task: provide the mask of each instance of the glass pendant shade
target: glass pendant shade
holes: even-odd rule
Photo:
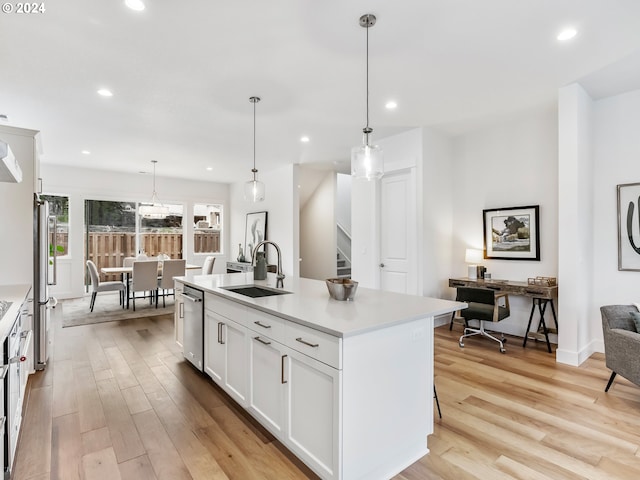
[[[254,202],[254,203],[263,201],[265,197],[265,184],[255,179],[249,181],[244,184],[244,197],[246,201]]]
[[[379,146],[370,144],[370,134],[365,133],[363,137],[363,144],[352,149],[351,156],[351,173],[354,178],[358,179],[373,180],[381,178],[384,173],[383,151]]]

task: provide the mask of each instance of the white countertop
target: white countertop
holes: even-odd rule
[[[299,278],[284,278],[284,290],[293,293],[259,298],[252,298],[219,288],[224,287],[255,284],[275,287],[276,280],[274,274],[268,274],[267,280],[253,281],[253,273],[241,273],[206,275],[190,273],[176,279],[199,289],[318,330],[339,337],[348,337],[417,319],[449,313],[466,307],[465,303],[420,296],[408,295],[358,287],[354,301],[338,301],[331,298],[324,281]]]
[[[25,284],[19,285],[0,285],[0,300],[8,301],[12,303],[0,320],[0,341],[4,340],[10,331],[17,317],[20,307],[27,297],[31,289],[31,285]]]

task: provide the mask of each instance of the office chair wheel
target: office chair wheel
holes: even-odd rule
[[[506,353],[506,349],[504,347],[500,347],[500,351],[503,355],[504,354]]]
[[[459,340],[459,346],[462,348],[464,348],[464,344],[462,340]]]

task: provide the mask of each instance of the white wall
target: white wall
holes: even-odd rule
[[[34,180],[36,173],[36,131],[0,126],[0,139],[8,143],[23,173],[23,179],[21,183],[8,183],[0,182],[0,203],[2,211],[0,225],[0,285],[23,284],[33,285],[33,214]]]
[[[347,233],[351,234],[351,175],[337,173],[336,198],[336,221],[345,229]]]
[[[559,90],[559,183],[561,190],[558,208],[559,214],[559,264],[558,279],[560,292],[558,308],[559,322],[559,341],[555,356],[559,362],[578,365],[594,351],[589,325],[589,300],[592,295],[592,285],[591,278],[594,272],[592,259],[593,247],[592,237],[593,219],[593,167],[592,144],[593,135],[592,120],[592,100],[580,85],[572,84]]]
[[[69,258],[59,260],[58,285],[51,292],[60,298],[76,297],[84,294],[84,247],[83,243],[84,213],[84,203],[85,199],[121,201],[149,201],[152,191],[152,178],[148,175],[132,175],[114,172],[76,168],[47,164],[43,164],[41,170],[43,181],[43,192],[51,194],[63,194],[69,196],[70,223],[69,244]],[[229,185],[209,182],[200,182],[156,176],[156,189],[159,199],[164,203],[184,204],[184,219],[193,218],[193,203],[215,203],[223,205],[221,253],[216,255],[217,259],[214,270],[217,274],[225,272],[225,261],[230,248],[229,237]],[[193,254],[193,223],[185,220],[184,225],[183,257],[190,263],[202,265],[207,254]]]
[[[336,276],[337,269],[336,256],[336,174],[328,171],[321,182],[310,197],[300,212],[300,277],[322,280]]]
[[[250,212],[268,211],[267,226],[267,239],[277,243],[281,250],[283,271],[287,277],[299,276],[299,218],[298,169],[297,165],[288,165],[269,172],[260,172],[259,180],[265,183],[265,201],[255,204],[251,203],[244,200],[244,182],[233,183],[230,187],[231,219],[230,240],[233,248],[229,258],[235,261],[238,251],[238,243],[244,244],[246,214]],[[270,246],[268,254],[269,263],[276,263],[275,249]],[[286,278],[283,285],[287,286]]]
[[[589,234],[593,239],[593,248],[592,257],[588,260],[593,264],[592,274],[589,278],[592,283],[591,291],[585,311],[585,320],[588,320],[590,337],[596,340],[594,350],[603,351],[600,306],[612,304],[629,304],[633,302],[640,302],[640,272],[626,271],[618,271],[617,214],[616,186],[620,184],[635,183],[640,182],[640,102],[640,89],[631,92],[599,100],[593,103],[593,171],[592,210],[584,214],[594,216]]]
[[[484,260],[483,264],[494,279],[504,279],[526,281],[529,276],[558,276],[558,121],[555,109],[550,108],[523,113],[501,124],[457,137],[453,140],[453,157],[451,190],[453,194],[452,276],[467,276],[467,265],[463,262],[466,248],[483,249],[483,209],[536,205],[540,205],[541,261]],[[518,335],[524,335],[531,306],[531,299],[510,296],[511,316],[491,328]],[[456,296],[452,288],[450,296]]]
[[[456,186],[457,180],[453,168],[453,142],[449,137],[430,129],[422,129],[422,135],[423,153],[422,151],[421,174],[423,188],[419,190],[418,205],[418,214],[423,223],[422,240],[419,245],[418,254],[422,267],[422,285],[421,290],[423,295],[441,298],[454,298],[448,287],[448,279],[451,275],[453,219],[453,200],[457,190]]]

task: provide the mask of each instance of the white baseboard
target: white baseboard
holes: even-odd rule
[[[604,351],[602,340],[593,340],[579,351],[571,351],[558,348],[556,351],[556,359],[557,363],[561,363],[573,366],[579,366],[594,353]]]

